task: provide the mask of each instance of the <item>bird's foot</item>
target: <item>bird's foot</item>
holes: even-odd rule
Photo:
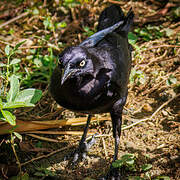
[[[111,166],[109,171],[107,175],[107,179],[112,180],[121,180],[121,175],[120,168],[115,168]]]
[[[65,156],[64,160],[71,159],[72,157],[72,159],[69,163],[73,168],[77,163],[77,162],[81,160],[85,160],[86,159],[86,155],[89,150],[95,143],[96,142],[95,137],[96,136],[95,134],[89,142],[86,142],[80,143],[78,148],[73,152],[72,152],[66,156]]]
[[[112,167],[112,164],[106,176],[98,179],[99,180],[122,180],[121,173],[121,172],[120,168],[116,168]]]

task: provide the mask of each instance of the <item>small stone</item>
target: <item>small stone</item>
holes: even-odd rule
[[[164,110],[162,110],[163,117],[164,116],[168,116],[168,112]]]
[[[147,104],[144,104],[142,108],[144,109],[142,110],[145,110],[147,112],[152,112],[153,109],[152,108],[150,104],[146,103]]]

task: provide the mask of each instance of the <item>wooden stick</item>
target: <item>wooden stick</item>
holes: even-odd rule
[[[1,28],[19,19],[23,17],[28,15],[29,13],[30,12],[25,12],[21,14],[16,17],[15,17],[8,21],[4,23],[0,24],[0,28]]]
[[[171,101],[180,96],[180,93],[170,99],[159,107],[150,117],[142,119],[128,126],[122,128],[122,130],[128,129],[140,123],[145,121],[150,120],[164,107],[171,102]]]
[[[58,140],[49,138],[40,136],[33,134],[26,134],[29,136],[39,139],[44,141],[53,142],[57,143],[61,141]]]
[[[32,159],[26,162],[22,163],[21,162],[21,166],[23,166],[34,161],[44,158],[46,158],[53,155],[57,153],[65,150],[70,148],[69,145],[68,147],[64,147],[60,149],[54,151],[46,155],[43,155]]]
[[[83,134],[83,131],[28,131],[30,132],[25,132],[25,134],[43,134],[58,135],[74,135],[77,136],[75,135],[79,136]],[[88,135],[94,135],[94,132],[88,132]]]

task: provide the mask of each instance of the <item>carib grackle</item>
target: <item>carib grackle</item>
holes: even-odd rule
[[[118,152],[118,148],[121,131],[122,111],[126,101],[128,91],[127,87],[131,66],[131,47],[128,41],[128,33],[133,22],[134,15],[131,9],[126,16],[124,14],[120,7],[116,5],[112,5],[106,8],[100,15],[96,33],[88,38],[77,46],[67,48],[59,55],[59,63],[52,74],[50,86],[50,92],[57,103],[63,107],[71,110],[77,112],[89,114],[86,126],[84,130],[84,133],[80,141],[78,149],[73,154],[74,159],[71,161],[74,163],[81,157],[82,158],[84,153],[87,149],[86,136],[92,114],[109,112],[111,116],[113,129],[113,136],[115,139],[115,148],[113,161],[117,160]],[[107,173],[106,179],[120,179],[120,175],[118,171],[111,166],[109,173]]]

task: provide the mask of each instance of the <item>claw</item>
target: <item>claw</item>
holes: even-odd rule
[[[107,174],[105,175],[107,176],[101,177],[97,180],[122,180],[121,171],[121,169],[119,168],[115,168],[111,166],[113,165],[111,165],[109,170]]]
[[[81,160],[85,160],[87,156],[86,155],[89,150],[96,142],[95,137],[98,135],[96,134],[94,135],[93,135],[91,140],[88,142],[81,143],[77,149],[64,157],[64,159],[65,161],[71,158],[74,159],[71,162],[71,166],[74,167],[80,159]]]

